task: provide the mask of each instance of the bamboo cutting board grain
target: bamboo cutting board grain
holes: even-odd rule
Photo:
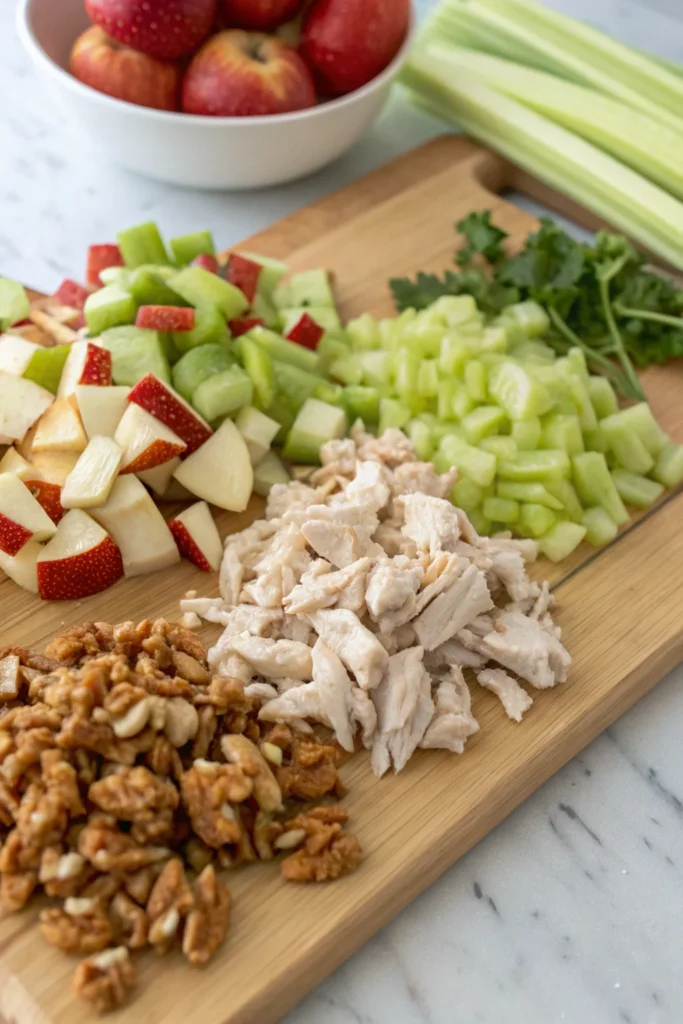
[[[136,999],[109,1020],[154,1024],[272,1024],[551,775],[644,694],[683,657],[683,495],[670,497],[599,553],[584,550],[568,565],[538,568],[554,580],[565,641],[575,660],[568,684],[533,696],[536,702],[520,726],[509,722],[493,695],[476,689],[473,708],[482,727],[461,756],[422,751],[397,778],[373,779],[366,754],[356,755],[343,771],[351,792],[345,800],[368,857],[357,874],[328,886],[302,888],[281,883],[272,865],[246,869],[229,878],[236,908],[227,943],[203,972],[188,967],[179,955],[139,957]],[[519,242],[533,226],[533,219],[499,198],[499,191],[520,184],[553,205],[558,198],[467,140],[448,137],[432,142],[250,239],[249,247],[287,260],[294,270],[323,265],[335,270],[342,313],[392,313],[387,278],[420,270],[441,270],[450,264],[454,247],[453,224],[468,212],[491,206],[495,220]],[[104,594],[80,603],[42,604],[7,580],[0,582],[1,642],[43,646],[61,627],[85,620],[176,616],[178,598],[191,586],[208,595],[216,592],[215,581],[185,564],[162,574],[124,582]],[[74,961],[44,943],[35,926],[35,909],[0,921],[0,1019],[12,1024],[81,1024],[93,1017],[69,990]],[[683,442],[683,372],[671,366],[645,374],[647,391],[663,427]],[[256,499],[247,514],[219,517],[224,533],[242,528],[260,509]],[[593,223],[582,211],[563,200],[561,209],[583,223]]]

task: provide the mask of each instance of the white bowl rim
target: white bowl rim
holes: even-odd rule
[[[30,22],[30,17],[33,0],[19,0],[16,17],[16,29],[24,47],[33,58],[63,80],[66,87],[87,96],[95,96],[107,106],[120,110],[124,108],[133,116],[143,118],[153,117],[169,123],[181,123],[187,126],[218,125],[235,127],[290,123],[323,116],[349,106],[379,89],[393,78],[405,61],[413,42],[416,25],[415,12],[411,1],[411,15],[407,33],[399,50],[389,65],[378,75],[363,86],[345,95],[299,111],[277,114],[243,116],[218,116],[189,114],[181,111],[166,111],[131,103],[108,95],[81,82],[48,55],[36,37]]]

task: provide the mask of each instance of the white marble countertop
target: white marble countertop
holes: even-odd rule
[[[680,738],[683,719],[683,670],[679,669],[548,783],[286,1017],[286,1024],[474,1024],[679,1024],[683,1021],[683,749]],[[79,276],[87,243],[112,238],[121,226],[155,218],[168,235],[211,225],[221,245],[229,244],[435,134],[438,126],[394,102],[372,132],[346,157],[318,176],[285,188],[244,195],[189,192],[140,179],[105,164],[67,132],[14,38],[11,0],[0,0],[0,273],[50,291],[64,275]],[[682,0],[552,0],[554,6],[590,20],[633,43],[683,62],[683,22],[674,19]]]

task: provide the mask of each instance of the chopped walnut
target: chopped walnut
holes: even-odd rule
[[[336,748],[309,742],[302,742],[294,745],[291,765],[277,768],[275,773],[284,797],[292,797],[305,800],[315,800],[329,793],[336,792],[339,781],[337,769],[337,753]]]
[[[0,879],[0,907],[6,911],[11,912],[19,911],[25,906],[38,883],[38,875],[36,871],[21,871],[14,873],[4,873]]]
[[[163,726],[166,737],[174,748],[180,748],[196,737],[199,727],[199,716],[196,708],[189,701],[182,698],[177,697],[169,699],[166,703],[165,721]]]
[[[153,846],[142,847],[129,835],[120,831],[114,819],[105,815],[94,815],[81,833],[79,839],[79,852],[99,871],[123,873],[133,872],[152,863],[166,858],[170,853],[166,848]]]
[[[74,973],[73,985],[75,993],[85,1000],[92,1003],[97,1013],[105,1013],[115,1010],[125,1002],[129,991],[133,986],[135,979],[135,972],[126,947],[116,947],[94,955],[81,962]]]
[[[119,891],[114,897],[110,905],[109,912],[114,931],[115,939],[118,943],[132,950],[143,948],[147,944],[148,926],[146,912],[124,892]]]
[[[122,879],[123,887],[130,897],[141,905],[146,905],[153,887],[164,866],[160,861],[154,863],[129,874],[123,874]]]
[[[20,658],[15,654],[10,654],[0,659],[0,703],[8,702],[18,698],[22,681]]]
[[[196,695],[195,700],[197,704],[210,704],[224,710],[228,708],[247,712],[253,708],[253,702],[245,695],[243,682],[233,677],[221,677],[217,676],[212,679],[206,691]]]
[[[176,857],[168,861],[155,883],[147,904],[147,914],[149,922],[148,941],[159,951],[164,952],[170,948],[176,938],[182,921],[192,909],[194,902],[192,891],[186,878],[182,861]]]
[[[169,781],[160,779],[144,766],[138,766],[124,769],[118,773],[99,780],[91,784],[88,793],[89,800],[102,810],[118,819],[131,822],[153,822],[161,813],[174,811],[178,805],[179,797],[175,786]]]
[[[180,755],[165,736],[157,736],[151,749],[146,756],[145,761],[150,770],[158,776],[171,776],[178,781],[183,771],[183,765]]]
[[[274,813],[282,809],[282,793],[273,772],[261,752],[253,742],[243,735],[224,735],[221,740],[221,748],[226,760],[237,765],[245,775],[253,779],[253,789],[254,797],[264,813]]]
[[[231,902],[229,891],[217,880],[214,866],[208,865],[201,873],[193,886],[194,904],[188,914],[184,930],[182,950],[184,954],[193,965],[204,965],[224,940],[229,923]]]
[[[192,748],[192,759],[206,758],[217,729],[217,720],[216,713],[213,707],[207,706],[198,708],[198,728]]]
[[[253,783],[237,765],[224,765],[199,759],[181,777],[181,792],[183,802],[196,833],[209,847],[216,848],[238,841],[240,833],[231,804],[245,800],[252,793]]]
[[[90,954],[106,948],[113,939],[113,931],[111,923],[98,901],[92,898],[70,898],[65,901],[64,909],[50,908],[42,911],[39,920],[42,933],[46,941],[68,953]]]
[[[173,663],[178,674],[183,678],[196,685],[207,685],[211,680],[211,676],[205,664],[200,663],[196,658],[182,651],[177,650],[173,652]]]

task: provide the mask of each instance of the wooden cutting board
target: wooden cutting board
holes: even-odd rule
[[[358,753],[343,770],[350,792],[346,802],[368,857],[358,873],[332,885],[304,888],[281,883],[275,866],[250,867],[229,878],[236,908],[227,942],[204,971],[191,969],[177,952],[161,959],[151,954],[137,958],[139,982],[133,1003],[108,1019],[148,1024],[272,1024],[584,746],[643,695],[683,657],[683,495],[669,497],[600,553],[585,548],[567,566],[538,565],[539,574],[553,578],[565,641],[575,660],[568,684],[533,696],[535,703],[520,726],[508,721],[493,695],[476,688],[473,707],[482,731],[469,741],[464,756],[422,751],[400,776],[377,781],[370,773],[367,755]],[[286,260],[294,270],[325,265],[335,271],[342,314],[392,314],[387,278],[422,270],[442,270],[451,263],[455,242],[453,224],[469,211],[491,207],[496,221],[518,242],[535,226],[532,218],[498,197],[501,190],[519,186],[582,223],[595,227],[593,218],[467,140],[448,136],[434,141],[249,239],[249,247]],[[43,646],[60,628],[86,620],[117,620],[176,615],[178,599],[190,586],[209,596],[217,592],[215,580],[184,564],[164,573],[121,583],[104,594],[79,603],[43,604],[5,579],[0,584],[1,642]],[[0,1022],[10,1024],[79,1024],[93,1017],[70,992],[74,961],[44,943],[35,925],[35,909],[0,921]],[[683,443],[683,369],[679,364],[644,374],[649,398],[663,427]],[[258,500],[246,514],[219,516],[224,533],[240,529],[260,510]]]

